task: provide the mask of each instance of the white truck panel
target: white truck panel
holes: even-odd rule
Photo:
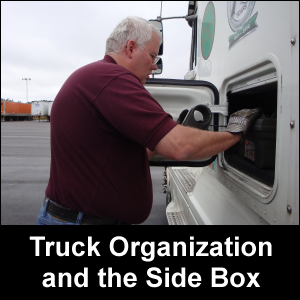
[[[210,107],[213,113],[218,113],[219,131],[222,131],[227,124],[227,116],[238,109],[250,108],[254,105],[262,106],[266,114],[265,118],[275,118],[276,128],[274,141],[275,145],[270,148],[264,147],[262,152],[254,152],[256,156],[266,151],[266,156],[275,149],[273,167],[252,167],[246,155],[233,149],[220,153],[213,163],[204,168],[167,167],[167,199],[171,200],[166,209],[169,224],[299,224],[299,2],[257,2],[253,1],[245,2],[230,1],[226,2],[217,2],[199,1],[196,5],[197,22],[192,39],[192,47],[196,52],[196,58],[191,60],[190,70],[185,79],[198,81],[202,79],[215,85],[219,93],[219,102],[215,106],[212,100],[192,90],[190,86],[181,86],[177,93],[176,87],[158,86],[145,86],[149,91],[175,119],[184,108],[190,109],[195,105],[202,103]],[[246,161],[244,166],[233,164],[233,160],[228,160],[235,155],[240,155],[238,162]],[[261,174],[273,177],[273,182],[261,177]],[[210,44],[204,43],[212,36],[214,41]],[[264,137],[260,140],[264,142],[268,139]],[[212,48],[207,51],[206,45]]]

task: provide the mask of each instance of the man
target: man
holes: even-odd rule
[[[161,107],[142,85],[156,67],[157,56],[161,42],[160,32],[149,22],[137,17],[129,17],[119,23],[106,42],[106,54],[103,60],[92,63],[77,70],[68,78],[57,95],[53,104],[51,114],[51,165],[49,182],[45,192],[46,195],[36,224],[139,224],[146,220],[152,208],[152,185],[148,160],[156,154],[179,161],[206,158],[225,150],[242,140],[242,132],[237,133],[204,131],[179,125]]]

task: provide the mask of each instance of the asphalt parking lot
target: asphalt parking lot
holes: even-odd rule
[[[10,122],[1,122],[1,225],[34,225],[44,196],[44,192],[48,183],[50,168],[50,123],[46,121],[14,121]],[[168,225],[165,213],[165,194],[162,193],[162,181],[164,168],[156,167],[151,167],[151,172],[153,184],[153,193],[154,197],[152,210],[150,216],[142,225]]]

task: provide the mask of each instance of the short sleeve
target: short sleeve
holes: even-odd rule
[[[133,74],[129,73],[125,73],[114,78],[110,81],[96,98],[93,103],[97,109],[108,122],[118,131],[129,139],[135,142],[143,145],[151,150],[153,150],[157,143],[177,124],[168,113],[165,112],[160,105],[150,94]]]

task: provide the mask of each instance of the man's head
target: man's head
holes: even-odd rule
[[[116,61],[120,65],[132,72],[144,83],[153,70],[157,69],[156,63],[153,65],[155,58],[158,54],[159,49],[162,39],[160,31],[147,20],[137,17],[128,17],[120,22],[108,38],[106,42],[106,54],[112,56]]]

